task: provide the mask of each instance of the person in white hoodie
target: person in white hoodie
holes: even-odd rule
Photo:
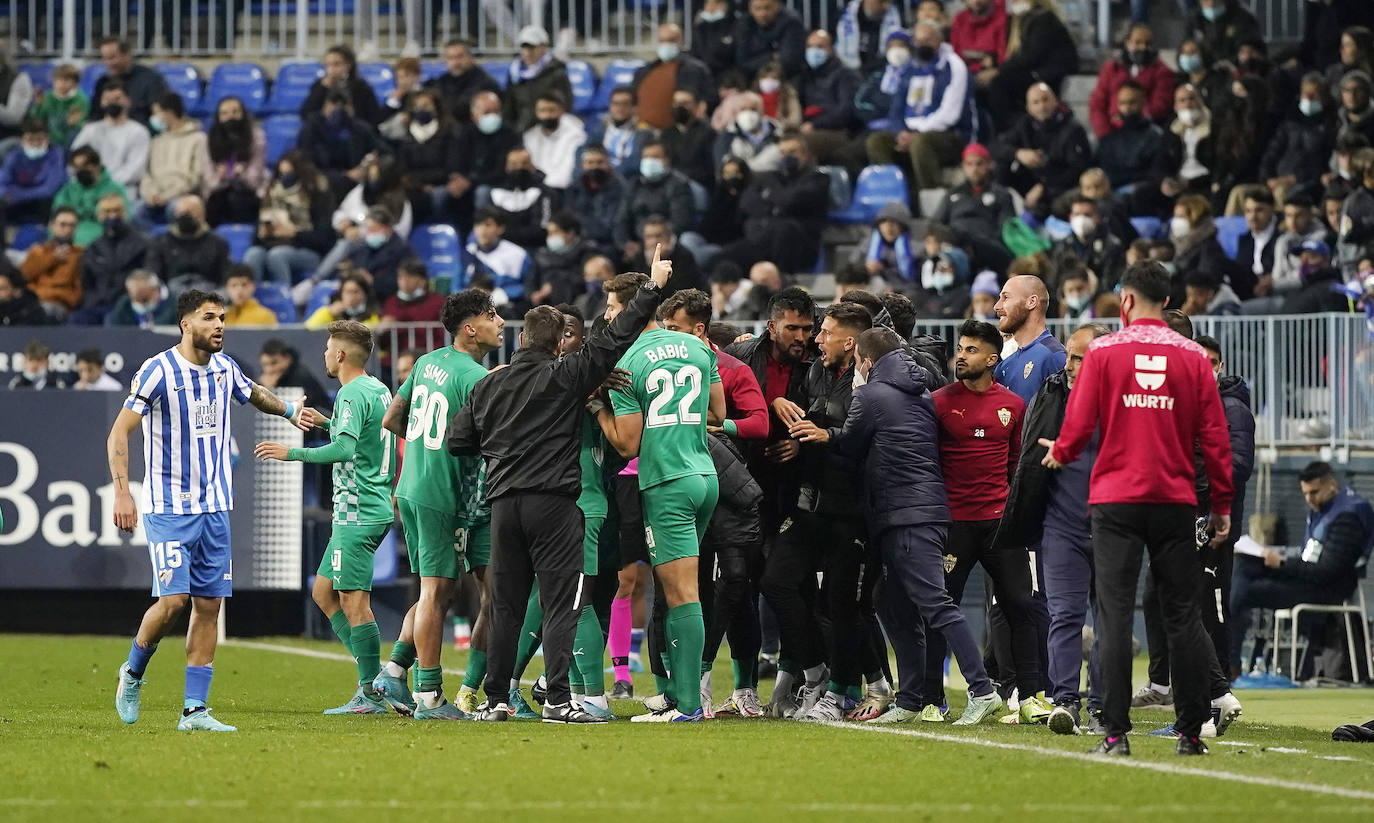
[[[544,186],[555,189],[565,189],[571,184],[577,160],[577,151],[586,141],[586,133],[582,122],[574,116],[567,113],[567,104],[558,92],[549,92],[538,97],[535,107],[536,124],[523,133],[523,143],[537,169],[544,174]]]
[[[151,141],[148,159],[148,167],[139,183],[140,213],[144,221],[163,223],[172,220],[172,206],[178,198],[188,194],[203,195],[205,171],[209,165],[207,137],[196,119],[186,115],[182,98],[174,92],[165,92],[153,103],[150,127],[158,134]]]
[[[151,139],[147,128],[129,117],[130,100],[122,83],[112,80],[105,84],[99,101],[102,118],[92,120],[85,125],[73,140],[72,150],[89,145],[98,152],[112,179],[129,189],[136,189],[147,168]]]

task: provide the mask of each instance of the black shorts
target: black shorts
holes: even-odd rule
[[[638,477],[634,475],[618,475],[615,479],[615,496],[619,517],[619,535],[620,567],[623,568],[637,562],[650,562],[646,545]]]

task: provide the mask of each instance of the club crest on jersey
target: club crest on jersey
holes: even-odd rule
[[[942,561],[944,570],[946,574],[951,574],[957,564],[957,557],[952,554],[944,554]]]
[[[140,385],[140,375],[136,373],[131,381],[130,392],[131,396],[137,396]]]
[[[1135,357],[1135,380],[1142,389],[1149,391],[1157,390],[1163,386],[1166,378],[1167,356],[1163,355],[1151,356],[1138,353]]]
[[[1009,426],[1012,418],[1012,413],[1007,407],[998,408],[997,416],[1001,424],[1005,427]]]
[[[168,586],[172,581],[174,573],[172,569],[163,569],[157,575],[162,586]]]
[[[1025,366],[1023,370],[1023,379],[1029,379],[1034,367],[1034,362],[1028,362]]]

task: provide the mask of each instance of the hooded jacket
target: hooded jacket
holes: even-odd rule
[[[881,262],[884,269],[879,273],[890,283],[904,282],[911,283],[917,279],[918,269],[917,256],[912,244],[910,232],[911,215],[907,205],[895,200],[883,206],[874,222],[866,244],[855,251],[861,252],[860,262]],[[886,221],[898,222],[904,229],[891,244],[883,236],[877,225]]]
[[[206,171],[210,167],[207,138],[197,121],[188,118],[174,130],[157,135],[150,143],[147,170],[139,181],[139,194],[144,201],[157,196],[165,203],[187,194],[203,195]]]
[[[742,456],[728,437],[720,434],[707,436],[707,446],[716,471],[719,493],[718,502],[711,517],[703,542],[714,545],[719,556],[721,546],[735,546],[745,548],[744,556],[750,556],[756,546],[760,549],[763,540],[760,507],[763,497],[762,489],[749,472]]]
[[[1019,548],[1039,545],[1043,534],[1048,499],[1056,479],[1055,473],[1041,464],[1047,449],[1038,442],[1041,438],[1053,440],[1057,437],[1063,423],[1070,390],[1066,373],[1059,371],[1046,378],[1028,408],[1022,432],[1020,457],[1011,481],[1003,514],[995,540],[998,548]]]
[[[628,180],[625,185],[625,192],[615,219],[613,238],[619,248],[632,239],[637,240],[640,236],[640,226],[646,218],[656,215],[667,218],[674,233],[679,234],[691,228],[692,222],[693,195],[687,178],[675,169],[669,169],[661,176],[652,180],[638,175]]]
[[[820,111],[806,118],[816,129],[848,130],[855,122],[853,100],[861,80],[858,72],[846,66],[836,57],[831,57],[817,69],[808,67],[802,73],[799,91],[802,105],[807,112],[816,109]]]
[[[1308,116],[1298,113],[1282,122],[1265,148],[1260,165],[1260,180],[1266,180],[1275,177],[1294,175],[1299,183],[1317,180],[1328,171],[1327,164],[1335,145],[1335,129],[1331,118],[1324,113]]]
[[[1253,473],[1255,457],[1255,419],[1252,411],[1250,390],[1243,378],[1233,375],[1223,375],[1218,382],[1231,445],[1232,471],[1233,484],[1236,491],[1232,506],[1232,520],[1241,530],[1245,528],[1243,516],[1244,489]],[[1233,541],[1240,533],[1233,525]]]
[[[803,489],[810,487],[817,491],[815,513],[844,518],[860,517],[856,483],[856,466],[854,461],[835,451],[830,444],[802,443],[799,455]],[[847,418],[852,398],[854,369],[852,363],[840,371],[826,366],[821,359],[812,360],[806,379],[807,404],[805,418],[820,427],[827,428],[832,438],[839,433]]]
[[[873,536],[901,526],[948,524],[950,519],[938,449],[938,429],[933,398],[926,384],[926,373],[905,350],[899,349],[882,356],[872,367],[866,384],[855,390],[845,424],[830,442],[837,455],[856,461],[860,466],[860,497]]]
[[[105,196],[111,194],[117,195],[123,199],[127,213],[129,205],[126,189],[111,178],[108,169],[102,168],[100,176],[93,185],[86,187],[74,178],[67,181],[54,196],[51,209],[55,212],[59,208],[65,206],[73,208],[77,213],[79,222],[73,239],[76,245],[86,247],[102,235],[102,227],[97,213],[98,202]]]
[[[1338,233],[1338,240],[1334,250],[1336,254],[1333,262],[1347,279],[1356,275],[1359,260],[1374,253],[1374,191],[1361,187],[1350,194],[1343,205]]]
[[[973,139],[978,129],[978,117],[967,66],[949,44],[942,44],[935,59],[928,63],[912,61],[906,69],[889,110],[889,129],[895,132],[903,130],[918,133],[956,132],[964,142]]]
[[[1004,186],[989,180],[985,186],[975,191],[973,185],[967,181],[949,190],[933,218],[935,222],[948,226],[954,230],[957,238],[964,241],[973,238],[1001,245],[1001,231],[1004,223],[1016,215],[1014,204],[1010,191]]]

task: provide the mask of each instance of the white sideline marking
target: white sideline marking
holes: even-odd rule
[[[340,653],[319,651],[319,650],[252,641],[230,639],[218,645],[289,654],[317,659],[346,662],[354,662],[354,658]],[[454,669],[446,668],[442,670],[444,674],[462,676],[466,674],[465,669]],[[521,680],[522,685],[532,686],[536,682],[532,680]]]
[[[1169,774],[1208,778],[1245,784],[1275,787],[1363,800],[1374,801],[1374,792],[1222,771],[1216,771],[1157,762],[1102,756],[1023,744],[1001,742],[944,734],[839,723],[826,723],[825,725],[856,731],[906,736],[945,742],[1024,752],[1092,763],[1147,770]],[[1266,751],[1276,751],[1272,747]]]

